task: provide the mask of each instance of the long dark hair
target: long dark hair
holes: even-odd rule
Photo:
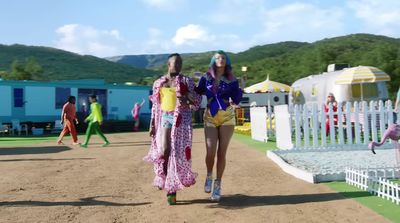
[[[69,96],[68,101],[68,102],[72,103],[75,102],[76,99],[75,96]]]

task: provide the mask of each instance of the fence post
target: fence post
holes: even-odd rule
[[[370,103],[370,107],[371,123],[371,129],[372,137],[372,141],[376,142],[378,141],[377,132],[377,128],[376,124],[377,120],[376,114],[377,115],[375,108],[375,104],[374,101],[371,101]],[[369,139],[368,142],[366,143],[369,143]]]
[[[292,136],[293,134],[292,130],[293,124],[292,125],[293,113],[293,109],[287,105],[278,105],[274,107],[275,113],[275,118],[276,144],[279,149],[293,149],[294,145]]]
[[[363,101],[362,104],[363,113],[364,117],[364,123],[363,127],[364,131],[364,143],[366,146],[369,142],[369,133],[370,131],[369,126],[368,105],[366,101]]]
[[[313,122],[313,147],[315,148],[319,146],[318,140],[319,124],[318,113],[318,109],[317,104],[313,104],[312,107],[312,114],[311,114]]]
[[[295,113],[295,129],[296,145],[296,149],[299,149],[301,146],[301,131],[300,124],[301,126],[300,119],[301,115],[300,113],[300,109],[298,105],[295,105],[294,109]]]
[[[338,105],[337,115],[338,117],[338,131],[339,141],[339,145],[343,146],[344,144],[344,135],[343,131],[344,131],[343,127],[342,116],[343,116],[342,111],[342,105],[340,102]]]
[[[400,203],[400,193],[399,195],[400,191],[400,188],[398,184],[396,184],[395,192],[394,195],[396,199],[396,204],[399,205]]]
[[[357,101],[354,104],[354,118],[355,132],[355,136],[356,144],[361,144],[361,135],[359,119],[359,105]]]
[[[386,105],[387,117],[388,120],[387,120],[388,125],[392,123],[394,123],[393,114],[394,116],[393,112],[394,113],[392,106],[392,102],[389,100],[384,104]]]
[[[352,130],[351,113],[351,106],[350,102],[346,102],[346,124],[347,140],[347,144],[353,144],[353,137]]]
[[[322,105],[321,110],[319,116],[320,114],[321,124],[321,144],[324,148],[327,144],[326,139],[326,132],[327,134],[326,125],[326,116],[325,109],[324,105]]]
[[[384,104],[382,100],[380,100],[379,103],[379,108],[380,120],[379,125],[380,123],[380,135],[379,142],[382,139],[383,135],[386,130],[386,127],[388,119],[387,120],[388,114],[386,113],[385,115],[385,111],[387,111],[384,106]]]
[[[303,111],[303,122],[304,140],[304,146],[307,148],[311,147],[310,146],[310,139],[309,122],[309,114],[308,107],[305,105],[304,104]]]
[[[329,144],[334,146],[336,144],[335,141],[335,133],[334,118],[334,114],[333,107],[332,103],[329,103],[328,106],[329,125],[330,142],[331,143]]]

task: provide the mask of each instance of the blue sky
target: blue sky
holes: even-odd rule
[[[306,1],[276,0],[223,0],[215,1],[205,0],[201,1],[179,0],[126,0],[106,1],[84,0],[0,0],[0,44],[18,44],[50,46],[82,54],[88,54],[101,57],[128,54],[184,52],[198,52],[222,49],[233,52],[240,52],[253,46],[290,40],[311,42],[325,38],[356,33],[370,33],[400,38],[400,1],[396,0],[310,0]]]

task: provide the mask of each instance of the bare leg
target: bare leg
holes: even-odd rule
[[[171,143],[171,128],[161,128],[161,133],[162,147],[164,158],[164,171],[165,175],[167,175],[168,163],[170,153]]]
[[[225,168],[226,162],[226,155],[229,144],[230,141],[234,131],[234,126],[232,125],[228,125],[226,126],[220,126],[219,129],[219,142],[217,156],[217,180],[221,180]]]
[[[217,147],[218,135],[218,129],[213,127],[205,127],[204,132],[205,130],[206,146],[206,156],[205,160],[207,168],[207,172],[208,174],[212,173],[213,169],[215,156]]]

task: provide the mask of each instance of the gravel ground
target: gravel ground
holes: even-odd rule
[[[375,155],[369,150],[353,150],[331,151],[276,151],[276,153],[284,159],[288,163],[298,168],[305,170],[314,174],[331,174],[344,172],[346,167],[367,168],[398,167],[400,163],[396,159],[396,155],[400,154],[400,151],[396,151],[395,149],[380,149],[382,150],[377,150]]]

